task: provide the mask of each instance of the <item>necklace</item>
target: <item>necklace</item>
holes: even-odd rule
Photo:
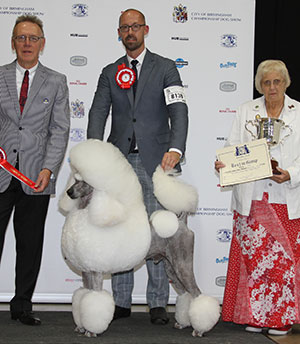
[[[279,110],[274,111],[270,106],[269,110],[266,105],[266,108],[268,117],[273,118],[278,118],[280,115],[282,111],[284,104],[283,102],[280,106]]]

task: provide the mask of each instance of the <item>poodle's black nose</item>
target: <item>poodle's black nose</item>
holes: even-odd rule
[[[71,199],[75,199],[76,197],[74,193],[74,187],[73,186],[71,187],[66,191],[68,195]]]

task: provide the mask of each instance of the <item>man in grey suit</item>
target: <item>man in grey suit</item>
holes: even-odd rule
[[[40,267],[43,243],[44,227],[50,195],[55,193],[55,185],[58,171],[63,160],[68,140],[70,119],[67,81],[65,76],[46,67],[39,63],[39,54],[44,49],[45,41],[42,21],[34,16],[20,16],[16,21],[12,36],[12,47],[16,53],[17,59],[12,63],[0,67],[0,145],[7,153],[7,161],[35,182],[35,191],[0,168],[0,258],[2,253],[6,229],[11,215],[14,209],[13,223],[16,241],[16,284],[15,295],[10,302],[11,318],[27,325],[41,325],[41,320],[35,317],[32,311],[32,297]]]
[[[174,62],[151,52],[145,48],[144,36],[149,33],[149,28],[146,24],[144,15],[139,10],[129,9],[122,13],[119,19],[118,33],[126,49],[126,55],[104,68],[100,76],[97,88],[89,115],[89,119],[87,137],[92,138],[103,139],[106,120],[112,107],[112,126],[108,141],[117,146],[132,165],[138,176],[142,186],[146,208],[149,216],[156,210],[162,208],[154,196],[151,177],[156,167],[161,164],[164,169],[180,168],[179,163],[181,158],[185,151],[188,123],[187,108],[181,80]],[[169,286],[163,263],[154,264],[151,259],[146,262],[148,271],[147,300],[150,310],[150,319],[153,324],[165,324],[169,321],[165,308],[167,304],[169,295]],[[131,310],[131,296],[133,288],[133,271],[112,275],[112,287],[116,305],[114,319],[130,316]],[[135,83],[129,84],[133,74],[131,70],[135,72],[137,77]]]

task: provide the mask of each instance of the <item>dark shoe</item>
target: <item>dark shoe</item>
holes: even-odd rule
[[[164,307],[156,307],[150,309],[150,319],[151,323],[159,325],[164,325],[168,323],[169,321],[169,317],[168,319],[167,313]]]
[[[114,320],[121,318],[125,318],[130,316],[131,314],[131,309],[129,308],[120,307],[116,305],[115,308],[113,319]]]
[[[31,311],[24,311],[22,312],[12,312],[11,315],[11,319],[15,320],[19,320],[22,323],[26,325],[34,326],[41,325],[41,320],[38,318],[34,317],[34,313]]]

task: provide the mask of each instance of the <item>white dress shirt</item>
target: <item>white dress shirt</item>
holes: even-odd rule
[[[20,66],[18,62],[16,62],[16,80],[17,88],[18,98],[20,97],[20,93],[23,80],[25,72],[27,69],[24,69],[24,68]],[[38,62],[35,66],[30,69],[28,69],[29,72],[29,80],[28,95],[32,82],[33,79],[38,66]]]

